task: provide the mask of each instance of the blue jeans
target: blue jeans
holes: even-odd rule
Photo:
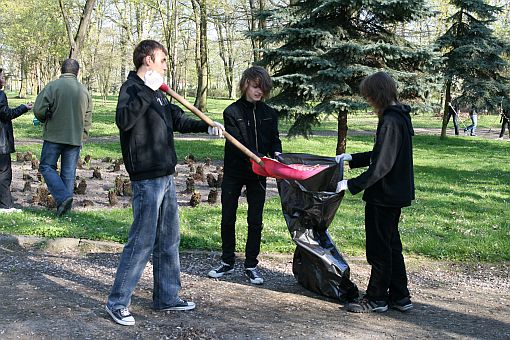
[[[44,178],[49,191],[53,197],[58,207],[65,199],[73,196],[77,162],[80,155],[81,146],[77,146],[44,141],[42,149],[39,170]],[[57,162],[60,157],[61,161],[61,167],[60,176],[57,170]]]
[[[473,123],[465,128],[465,132],[469,130],[471,135],[475,135],[476,131],[477,123],[477,115],[471,115],[470,117],[472,122]]]
[[[134,220],[128,235],[128,241],[123,250],[113,286],[107,302],[109,308],[114,310],[129,306],[132,294],[138,282],[151,255],[153,260],[153,304],[155,309],[161,309],[176,305],[179,301],[178,293],[181,287],[180,276],[179,246],[180,238],[179,222],[177,200],[173,175],[151,179],[136,181],[132,181],[133,197],[133,210]]]

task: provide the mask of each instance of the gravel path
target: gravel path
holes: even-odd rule
[[[120,244],[63,239],[48,243],[44,240],[3,236],[0,240],[0,290],[3,296],[0,308],[0,339],[121,339],[329,339],[348,338],[407,339],[411,338],[470,339],[510,339],[510,263],[494,265],[452,264],[413,258],[407,259],[411,293],[416,308],[406,314],[391,310],[385,314],[361,315],[346,312],[338,302],[324,298],[302,288],[292,276],[292,257],[288,255],[261,255],[261,269],[266,281],[263,286],[257,287],[247,284],[239,264],[234,274],[225,279],[217,280],[206,278],[206,272],[220,260],[216,252],[185,252],[181,254],[183,297],[193,300],[198,305],[194,311],[157,313],[151,309],[152,267],[148,265],[134,295],[131,310],[137,322],[133,327],[120,326],[111,321],[102,307],[112,283],[121,248]],[[369,269],[364,259],[349,258],[353,279],[363,290],[368,280]]]

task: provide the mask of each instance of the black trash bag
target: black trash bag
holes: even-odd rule
[[[325,296],[343,301],[350,301],[358,296],[358,288],[350,279],[350,270],[348,264],[336,248],[327,230],[333,219],[345,193],[335,193],[336,185],[343,177],[343,161],[339,165],[334,158],[305,154],[294,154],[286,153],[278,156],[278,161],[287,164],[320,165],[328,165],[328,168],[309,178],[301,181],[281,179],[277,180],[279,194],[281,199],[282,209],[291,237],[297,246],[294,254],[293,265],[293,273],[299,283],[307,289]]]

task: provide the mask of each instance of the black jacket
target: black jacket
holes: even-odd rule
[[[412,145],[412,137],[414,133],[409,113],[411,108],[406,105],[395,105],[387,108],[380,119],[377,128],[375,144],[371,152],[353,154],[348,166],[352,168],[368,166],[367,170],[356,178],[350,179],[347,183],[349,191],[354,194],[364,190],[363,200],[372,204],[389,207],[400,207],[409,206],[415,197]]]
[[[252,103],[243,98],[241,98],[227,107],[223,113],[223,118],[226,131],[251,151],[259,156],[267,156],[274,157],[274,152],[281,152],[282,148],[278,128],[278,119],[276,111],[263,102]],[[257,175],[252,170],[249,158],[231,143],[227,139],[225,143],[224,166],[224,174],[230,176],[248,179],[256,179]]]
[[[28,111],[28,109],[25,105],[21,105],[14,109],[9,108],[7,99],[6,95],[4,91],[0,90],[0,154],[9,154],[15,152],[14,139],[12,120],[20,116]]]
[[[207,132],[208,125],[204,122],[189,118],[178,106],[171,104],[160,90],[154,91],[145,85],[143,80],[133,70],[128,76],[127,80],[122,86],[120,90],[116,112],[116,123],[120,131],[120,139],[124,163],[131,180],[140,180],[156,178],[174,173],[177,160],[174,144],[173,132],[177,131],[185,133],[192,132]]]

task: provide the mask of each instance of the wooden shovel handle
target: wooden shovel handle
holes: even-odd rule
[[[188,101],[170,88],[164,84],[159,88],[175,99],[192,112],[202,120],[212,127],[217,127],[211,119],[194,106]],[[230,142],[240,150],[247,156],[255,161],[259,165],[263,166],[263,161],[257,155],[252,152],[231,135],[223,129],[223,136]]]

